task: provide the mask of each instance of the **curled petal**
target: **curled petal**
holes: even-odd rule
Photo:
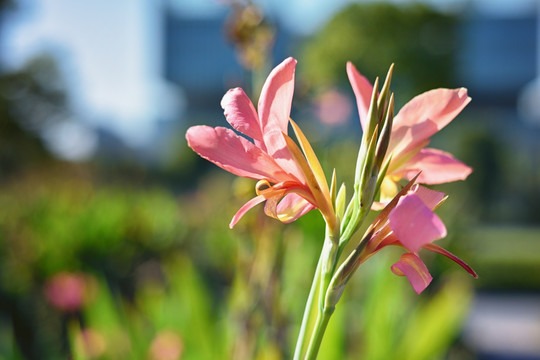
[[[433,244],[427,244],[424,248],[431,251],[435,252],[447,257],[452,260],[458,264],[474,277],[477,278],[478,276],[476,273],[470,266],[453,254],[445,249],[437,245]]]
[[[266,203],[264,209],[265,214],[270,217],[277,219],[279,219],[277,212],[277,206],[279,202],[279,201],[283,194],[280,194],[267,198]]]
[[[467,90],[463,87],[458,89],[436,89],[428,91],[415,97],[401,109],[394,119],[393,133],[392,135],[393,139],[389,147],[389,151],[394,153],[405,152],[415,147],[417,143],[422,142],[444,127],[458,115],[471,99],[467,94]]]
[[[389,225],[393,232],[405,248],[411,252],[415,253],[425,245],[446,236],[446,229],[443,223],[437,215],[432,212],[430,208],[426,206],[419,196],[415,194],[407,194],[400,199],[396,207],[389,213]]]
[[[283,197],[283,198],[278,204],[276,210],[277,216],[280,221],[286,223],[292,222],[296,220],[307,213],[315,208],[312,204],[297,194],[295,193],[290,193]]]
[[[347,74],[355,95],[361,123],[362,129],[366,129],[368,120],[367,117],[370,105],[373,89],[372,84],[362,75],[358,71],[354,65],[350,61],[347,64]]]
[[[263,146],[262,142],[263,138],[258,116],[251,101],[241,88],[235,88],[229,90],[222,99],[221,106],[224,110],[224,114],[228,122],[238,131],[252,138],[259,146]]]
[[[439,206],[443,202],[447,199],[448,196],[445,193],[433,190],[417,184],[412,187],[410,192],[415,194],[420,197],[420,198],[427,207],[433,210]]]
[[[422,150],[403,165],[401,174],[407,178],[416,174],[421,170],[422,171],[417,181],[425,184],[439,184],[461,180],[465,180],[472,171],[470,167],[456,159],[449,153],[437,149],[427,148]]]
[[[289,120],[294,88],[295,67],[297,62],[294,58],[289,57],[271,71],[262,89],[258,105],[259,119],[261,123],[261,128],[264,134],[271,130],[287,133],[288,124]]]
[[[250,200],[241,207],[233,217],[229,225],[230,228],[232,229],[236,224],[245,214],[248,211],[255,206],[265,201],[265,197],[263,195],[259,195]]]
[[[419,294],[429,285],[432,280],[432,277],[427,268],[420,258],[416,255],[411,253],[406,253],[401,256],[400,260],[391,267],[393,273],[400,276],[406,276],[411,284],[415,291]]]
[[[273,182],[277,182],[283,179],[288,179],[289,177],[271,157],[246,139],[238,135],[233,131],[229,129],[221,127],[214,128],[207,126],[194,126],[189,128],[186,134],[186,138],[190,147],[202,157],[212,162],[218,166],[236,175],[256,179],[267,179]]]

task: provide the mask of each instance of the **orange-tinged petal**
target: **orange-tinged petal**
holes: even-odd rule
[[[295,220],[304,215],[315,208],[313,205],[302,197],[295,193],[291,193],[284,196],[282,200],[278,204],[276,210],[277,216],[280,221],[285,223],[289,223]]]
[[[406,276],[411,284],[414,290],[419,294],[429,285],[432,280],[432,277],[427,268],[420,258],[416,255],[411,253],[406,253],[401,256],[400,260],[391,267],[392,272],[397,275],[402,276]]]
[[[315,205],[318,207],[325,218],[329,227],[334,229],[336,220],[332,205],[329,198],[325,197],[310,166],[296,143],[287,135],[283,133],[283,135],[291,154],[302,170],[311,193],[316,201]]]
[[[330,193],[327,181],[323,170],[318,159],[309,142],[301,130],[296,123],[292,120],[290,120],[292,127],[299,142],[302,150],[311,169],[324,196],[331,205]]]
[[[233,131],[224,127],[194,126],[189,128],[186,134],[186,138],[190,147],[202,157],[212,162],[218,166],[236,175],[256,179],[266,179],[276,183],[290,178],[275,161],[267,154],[246,139],[238,135]]]
[[[399,191],[398,184],[396,180],[389,176],[385,176],[381,184],[380,191],[380,202],[375,204],[371,207],[375,210],[379,210],[383,208],[385,204],[389,202]]]

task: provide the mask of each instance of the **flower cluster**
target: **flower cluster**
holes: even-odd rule
[[[447,197],[444,193],[428,189],[420,184],[437,184],[466,179],[472,169],[444,151],[427,147],[431,136],[451,122],[470,101],[466,89],[435,89],[415,97],[394,116],[394,97],[390,90],[393,65],[379,91],[379,79],[372,85],[351,63],[347,63],[347,72],[356,100],[363,132],[357,161],[353,193],[347,203],[346,186],[342,184],[338,192],[335,172],[330,186],[310,144],[296,123],[289,118],[294,90],[296,59],[288,58],[272,70],[265,83],[256,109],[244,91],[239,88],[228,90],[221,103],[227,121],[238,132],[222,127],[194,126],[188,129],[186,136],[189,146],[202,157],[236,175],[258,180],[255,187],[256,195],[237,211],[230,224],[231,229],[249,209],[265,201],[265,214],[287,223],[297,219],[311,210],[318,209],[326,222],[326,235],[312,290],[318,288],[318,318],[309,342],[305,343],[307,319],[303,323],[294,359],[305,353],[308,359],[317,353],[325,326],[348,281],[359,265],[388,245],[402,246],[406,251],[391,268],[393,273],[407,277],[416,292],[421,293],[433,279],[419,255],[419,249],[426,249],[443,255],[453,260],[476,278],[476,273],[460,259],[433,242],[446,236],[446,227],[434,211]],[[364,227],[364,221],[370,211],[379,211],[372,223]],[[351,248],[352,235],[364,228],[364,235]],[[288,135],[289,124],[294,131],[298,144]],[[315,306],[310,294],[307,306]]]

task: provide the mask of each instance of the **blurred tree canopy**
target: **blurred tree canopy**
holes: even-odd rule
[[[41,135],[44,130],[53,123],[68,118],[68,99],[64,83],[54,59],[48,56],[41,56],[31,60],[20,70],[0,75],[0,169],[4,175],[24,168],[31,165],[36,165],[42,162],[53,161],[52,157],[45,147]]]
[[[352,61],[359,70],[372,81],[378,76],[384,77],[391,63],[396,63],[396,70],[393,85],[396,94],[409,97],[432,88],[451,85],[453,77],[453,53],[456,46],[456,17],[440,13],[423,4],[413,4],[401,6],[385,3],[373,3],[371,4],[352,4],[335,15],[306,45],[303,51],[303,74],[308,86],[316,88],[335,85],[334,81],[347,82],[345,67],[346,61]]]

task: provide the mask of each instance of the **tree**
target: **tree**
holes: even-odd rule
[[[376,76],[384,76],[390,64],[395,62],[396,68],[393,86],[397,94],[409,97],[432,88],[452,85],[454,69],[454,59],[453,55],[456,43],[456,17],[439,13],[425,5],[418,4],[399,6],[386,3],[372,3],[368,4],[353,4],[345,8],[333,17],[322,30],[307,43],[303,51],[303,74],[308,86],[314,88],[335,85],[334,78],[341,83],[346,83],[345,63],[351,60],[363,74],[373,81]]]

